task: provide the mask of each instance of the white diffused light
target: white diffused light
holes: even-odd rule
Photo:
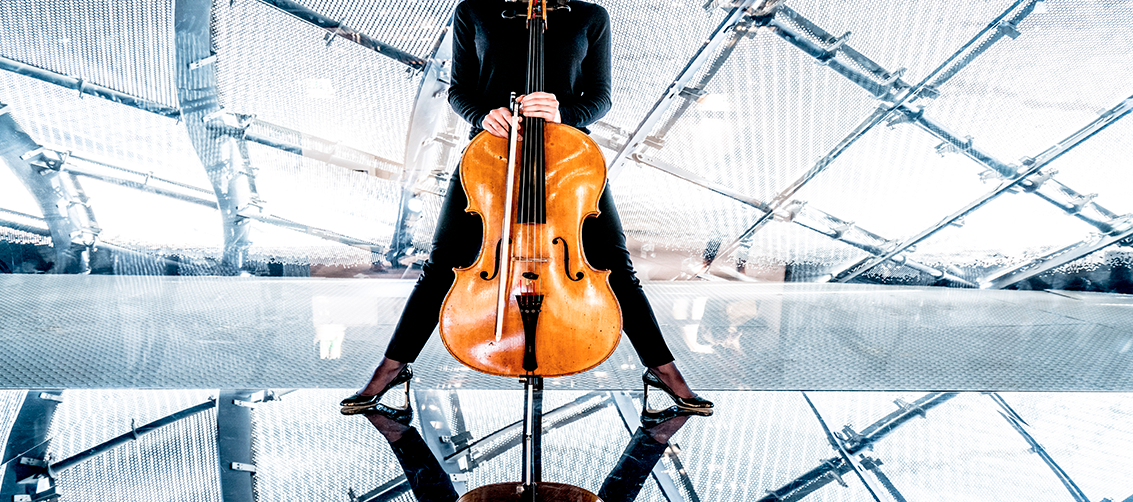
[[[1040,0],[1035,4],[1034,9],[1034,13],[1039,14],[1044,14],[1048,12],[1047,6],[1045,1]]]
[[[726,112],[730,110],[730,103],[726,94],[711,93],[704,96],[697,100],[698,108],[703,111],[722,112]]]
[[[423,208],[423,203],[421,199],[414,197],[407,202],[407,209],[412,212],[416,213],[421,211]]]

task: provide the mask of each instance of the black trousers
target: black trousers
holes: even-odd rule
[[[402,362],[412,362],[417,358],[438,322],[443,301],[455,279],[453,268],[469,266],[477,257],[482,242],[482,222],[479,216],[465,212],[468,202],[457,170],[451,181],[438,218],[429,259],[423,264],[422,273],[409,297],[385,354],[387,358]],[[594,268],[610,270],[609,282],[622,310],[624,331],[646,367],[656,367],[674,360],[664,340],[655,316],[635,274],[611,192],[607,184],[599,202],[600,216],[584,220],[581,239],[587,260]]]

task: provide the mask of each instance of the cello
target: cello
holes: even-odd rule
[[[481,216],[483,241],[477,259],[468,267],[454,269],[456,278],[442,305],[439,322],[442,343],[459,362],[478,371],[494,375],[523,378],[525,389],[522,482],[484,485],[465,494],[458,502],[501,500],[557,502],[594,502],[599,497],[581,488],[563,484],[542,482],[540,456],[542,378],[576,374],[597,366],[612,354],[621,336],[621,309],[608,282],[609,272],[595,269],[586,262],[580,238],[584,219],[599,215],[598,204],[606,182],[606,162],[597,144],[579,129],[533,117],[523,117],[523,138],[519,134],[519,112],[512,93],[509,138],[497,138],[484,130],[467,145],[460,162],[461,182],[468,199],[467,212]],[[528,50],[525,95],[544,90],[544,35],[549,10],[567,8],[562,0],[550,7],[545,0],[526,0]]]
[[[583,219],[598,215],[598,202],[606,182],[606,163],[598,146],[587,134],[567,125],[548,123],[537,117],[522,117],[524,138],[519,137],[516,124],[519,115],[513,112],[510,137],[506,140],[481,131],[466,147],[460,162],[461,180],[469,201],[466,211],[482,217],[484,239],[477,259],[468,267],[455,269],[456,279],[441,307],[440,336],[447,349],[459,362],[484,373],[512,377],[556,377],[579,373],[595,367],[612,354],[621,336],[621,311],[608,282],[609,272],[594,269],[586,262],[580,240]],[[529,39],[525,95],[544,90],[543,42],[548,10],[544,0],[527,0],[527,20]]]

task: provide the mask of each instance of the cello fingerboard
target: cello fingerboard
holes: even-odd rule
[[[522,162],[520,168],[519,191],[517,200],[516,223],[546,223],[544,143],[544,119],[536,117],[523,117],[524,142],[522,144]],[[544,25],[540,11],[545,7],[540,0],[535,6],[536,14],[533,19],[528,20],[529,39],[527,76],[525,94],[544,91]]]

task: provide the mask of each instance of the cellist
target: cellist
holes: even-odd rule
[[[512,92],[524,89],[527,33],[524,19],[508,19],[500,14],[510,9],[504,0],[464,0],[456,7],[453,20],[453,55],[449,101],[454,110],[472,124],[471,138],[484,131],[500,138],[508,137],[511,114],[507,106]],[[435,229],[431,253],[409,298],[383,358],[365,387],[341,402],[342,414],[360,414],[380,411],[379,400],[387,390],[412,379],[408,364],[417,358],[437,324],[441,305],[454,281],[453,267],[466,267],[476,259],[483,235],[480,217],[464,211],[468,204],[458,168],[451,179]],[[568,9],[555,10],[547,22],[555,27],[545,32],[546,91],[518,97],[521,115],[569,125],[589,133],[585,126],[599,120],[611,107],[611,32],[608,12],[597,4],[570,0]],[[610,270],[609,282],[622,310],[623,329],[645,367],[643,383],[668,393],[683,413],[711,415],[714,404],[696,395],[688,386],[674,362],[649,303],[636,276],[608,183],[599,202],[600,216],[585,220],[582,231],[583,250],[592,267]]]

